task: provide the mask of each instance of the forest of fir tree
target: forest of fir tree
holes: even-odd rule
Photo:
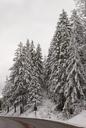
[[[86,26],[79,16],[76,10],[73,10],[71,17],[69,18],[65,10],[62,10],[62,12],[59,17],[54,35],[49,48],[47,58],[43,59],[41,48],[39,43],[35,49],[34,43],[32,40],[31,43],[28,39],[26,43],[24,46],[22,42],[20,42],[17,49],[16,50],[15,56],[13,60],[14,63],[10,69],[10,74],[6,79],[5,86],[2,93],[3,97],[2,102],[3,100],[3,109],[9,106],[9,108],[16,104],[16,106],[23,105],[24,108],[27,104],[30,108],[34,103],[36,100],[37,105],[41,104],[42,102],[43,96],[43,92],[46,92],[47,97],[53,101],[56,105],[55,111],[59,111],[61,112],[68,118],[73,115],[79,113],[80,110],[86,108],[86,102],[85,104],[86,98]]]

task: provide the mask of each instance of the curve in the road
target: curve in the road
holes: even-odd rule
[[[33,118],[35,119],[30,118],[26,118],[12,117],[0,117],[0,128],[81,128],[83,127],[75,126],[69,124],[58,122],[46,120],[41,119],[37,119]]]
[[[25,123],[19,120],[17,120],[15,121],[19,123],[25,128],[35,128],[35,127],[30,125],[30,124]]]

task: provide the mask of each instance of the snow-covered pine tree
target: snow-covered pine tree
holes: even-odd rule
[[[11,103],[12,99],[11,95],[12,93],[12,82],[11,84],[8,78],[9,77],[6,77],[6,80],[5,85],[2,91],[3,99],[3,108],[7,108],[5,107],[10,106],[12,105],[12,101]]]
[[[85,78],[84,69],[80,58],[79,51],[79,47],[83,44],[82,40],[83,42],[83,32],[82,30],[80,21],[75,10],[74,9],[72,16],[72,30],[71,41],[69,49],[69,55],[70,55],[67,64],[68,62],[68,66],[66,71],[68,75],[67,76],[67,81],[64,91],[65,99],[66,99],[63,110],[64,110],[64,111],[67,115],[68,116],[69,114],[73,114],[76,108],[75,108],[76,106],[74,105],[81,103],[82,107],[83,106],[82,102],[83,102],[85,96],[84,95],[83,90],[83,86],[86,82]],[[78,109],[78,106],[77,107]]]
[[[44,79],[43,76],[43,65],[42,56],[40,44],[38,44],[36,49],[35,58],[35,64],[36,68],[37,72],[36,70],[36,75],[38,79],[38,82],[42,88],[43,86]]]
[[[52,50],[49,60],[49,71],[50,71],[48,83],[48,88],[50,92],[50,95],[53,96],[54,96],[54,91],[57,84],[58,78],[58,71],[57,73],[58,69],[58,63],[60,50],[59,46],[59,42],[57,36],[57,32],[56,32],[53,39],[52,44],[52,48],[51,46]],[[60,37],[60,34],[59,35]]]
[[[85,80],[86,78],[86,44],[81,47],[79,47],[79,51],[80,59],[82,63],[84,69],[85,75]],[[83,87],[83,91],[85,95],[86,98],[86,85],[82,84],[85,85]]]
[[[15,58],[13,59],[14,63],[12,67],[10,69],[10,78],[9,76],[10,81],[13,85],[12,90],[12,96],[11,96],[13,101],[14,103],[17,98],[15,91],[16,91],[17,85],[15,85],[15,80],[17,79],[18,71],[18,64],[19,66],[18,61],[19,59],[22,51],[23,45],[20,41],[20,44],[19,44],[15,54]]]
[[[30,87],[31,77],[32,79],[32,74],[30,73],[32,73],[31,69],[32,71],[31,67],[31,63],[30,50],[30,43],[28,39],[27,40],[25,47],[25,57],[24,55],[25,59],[25,71],[24,69],[25,75],[24,74],[25,81],[25,85],[27,89],[25,96],[26,101],[28,102],[29,92],[28,88]]]
[[[75,4],[76,4],[76,8],[78,12],[78,13],[82,19],[86,17],[86,0],[74,0]]]
[[[81,60],[85,70],[85,75],[86,73],[86,0],[74,0],[76,5],[77,12],[81,20],[81,22],[83,26],[83,30],[84,34],[83,33],[84,39],[83,37],[84,42],[83,40],[84,44],[80,49],[80,54]],[[85,90],[85,92],[86,92],[86,91]]]
[[[26,104],[28,97],[27,98],[28,88],[28,84],[30,83],[29,79],[28,68],[27,60],[26,56],[27,58],[26,48],[24,45],[23,47],[20,59],[19,60],[19,64],[20,62],[19,66],[20,70],[19,71],[19,76],[18,83],[19,81],[18,86],[20,86],[16,89],[18,89],[19,96],[20,96],[22,101],[20,101],[24,104],[22,105]]]
[[[30,85],[28,89],[29,93],[28,92],[29,99],[29,103],[33,103],[35,101],[40,101],[41,95],[41,88],[40,84],[38,80],[37,68],[36,61],[36,53],[33,41],[32,40],[30,47],[30,59],[31,73],[31,80]]]
[[[84,35],[84,39],[86,43],[86,0],[74,0],[75,2],[76,7],[78,16],[79,16],[81,21],[83,25]]]
[[[47,67],[47,56],[44,56],[43,61],[43,77],[44,83],[43,81],[44,85],[44,88],[43,86],[44,90],[46,90],[47,93],[48,89],[46,85],[47,85],[47,80],[48,82],[47,75],[48,77],[47,72],[48,68]]]
[[[25,55],[24,53],[25,64],[25,78],[27,86],[29,86],[29,85],[31,78],[31,74],[30,76],[31,72],[30,59],[30,43],[28,39],[25,46],[24,45],[25,49]]]
[[[15,54],[15,58],[13,60],[14,64],[13,65],[10,69],[11,73],[10,74],[10,81],[14,84],[15,79],[17,74],[18,74],[18,61],[20,58],[21,52],[22,54],[23,45],[20,41],[20,44],[19,44]]]
[[[44,78],[45,88],[47,92],[48,95],[49,89],[49,85],[50,87],[49,82],[51,71],[51,64],[52,60],[51,62],[51,57],[53,50],[53,43],[51,42],[49,50],[48,55],[45,59],[44,62],[45,60],[44,65],[45,63],[44,67],[44,71],[45,69],[44,74]]]
[[[59,22],[57,23],[57,27],[52,43],[53,47],[53,51],[51,57],[51,73],[49,81],[50,85],[50,93],[51,91],[53,98],[54,96],[54,100],[57,104],[57,108],[60,110],[62,110],[64,105],[65,100],[64,93],[64,88],[66,81],[66,69],[67,65],[66,64],[66,60],[67,60],[69,56],[67,51],[68,51],[69,44],[70,40],[71,32],[71,27],[66,13],[63,9],[61,16],[60,14]]]
[[[68,49],[70,44],[71,32],[71,26],[66,13],[63,9],[63,12],[60,16],[60,23],[59,21],[60,30],[59,28],[61,36],[59,39],[60,42],[59,43],[60,52],[59,53],[58,68],[58,81],[54,91],[55,93],[55,95],[58,101],[57,102],[57,109],[62,110],[63,110],[63,108],[66,98],[65,100],[64,91],[65,85],[67,81],[66,77],[67,79],[66,69],[68,65],[67,62],[67,60],[69,57]]]
[[[23,96],[26,92],[27,91],[26,82],[25,74],[26,68],[26,56],[25,58],[26,54],[25,48],[21,42],[20,43],[18,46],[18,49],[16,51],[16,57],[14,59],[14,63],[13,67],[9,70],[11,70],[10,80],[13,84],[15,86],[12,87],[13,93],[12,94],[12,98],[15,100],[13,101],[17,100],[23,102],[21,103],[25,102],[23,100]]]

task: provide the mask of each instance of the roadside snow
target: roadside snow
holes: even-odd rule
[[[36,115],[34,111],[33,112],[33,107],[34,107],[33,105],[30,109],[29,107],[28,110],[24,112],[24,113],[20,115],[19,105],[17,108],[17,112],[15,113],[14,114],[14,109],[11,109],[9,113],[4,112],[0,114],[2,116],[9,116],[18,117],[33,118],[45,119],[50,120],[57,121],[57,120],[61,121],[64,120],[62,113],[55,111],[55,109],[56,105],[48,98],[45,92],[44,91],[43,96],[42,102],[40,106],[37,106],[37,110]]]
[[[49,101],[51,100],[46,100],[48,99],[44,100],[43,101],[41,106],[38,106],[36,114],[36,115],[35,117],[35,112],[33,111],[30,112],[29,110],[27,111],[23,114],[20,116],[26,117],[39,118],[43,118],[41,119],[46,118],[51,118],[51,113],[55,105],[54,104]]]
[[[81,113],[74,117],[68,120],[67,123],[79,126],[86,128],[86,111],[84,109]]]
[[[86,111],[84,110],[79,114],[76,116],[68,120],[64,118],[63,114],[60,112],[55,111],[55,109],[56,105],[48,98],[47,98],[46,94],[45,93],[43,97],[44,97],[40,106],[37,106],[37,111],[35,115],[35,112],[33,110],[33,106],[26,111],[22,114],[20,116],[20,110],[18,105],[17,110],[17,111],[18,112],[14,113],[14,109],[11,109],[9,113],[4,112],[0,113],[0,116],[8,116],[19,117],[32,118],[36,118],[48,120],[57,121],[66,123],[78,126],[84,127],[86,128]]]
[[[25,113],[20,116],[22,117],[26,117],[29,118],[27,117],[32,118],[36,118],[45,119],[57,121],[58,117],[57,115],[58,115],[58,113],[57,113],[54,111],[55,105],[55,104],[50,101],[52,100],[50,100],[46,98],[46,99],[43,100],[42,105],[38,107],[36,114],[36,116],[34,111],[29,111],[31,110],[26,111]],[[62,117],[59,112],[59,118],[59,120],[61,116]]]

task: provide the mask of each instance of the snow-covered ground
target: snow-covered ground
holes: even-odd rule
[[[9,113],[4,112],[0,114],[0,115],[5,116],[14,116],[21,117],[32,118],[36,118],[45,119],[57,121],[58,120],[63,120],[64,119],[62,113],[55,111],[55,109],[56,105],[48,98],[47,97],[46,93],[44,92],[42,101],[41,105],[37,106],[37,111],[35,116],[35,112],[33,110],[33,106],[26,111],[22,114],[20,116],[20,112],[19,107],[17,107],[17,111],[18,112],[14,113],[14,109],[11,109]]]
[[[74,117],[68,120],[67,123],[79,126],[85,127],[86,128],[86,111],[84,109],[81,113]]]
[[[60,119],[62,120],[62,114],[54,111],[55,105],[50,101],[52,100],[46,99],[47,100],[44,99],[41,106],[39,106],[37,112],[36,111],[36,116],[35,117],[35,112],[33,111],[29,111],[31,110],[26,111],[25,113],[21,115],[21,117],[25,117],[36,118],[45,119],[57,121],[57,119],[61,120]]]
[[[37,111],[35,116],[35,112],[33,110],[33,106],[26,111],[22,114],[20,116],[20,112],[19,107],[17,107],[17,111],[18,112],[14,113],[14,109],[11,109],[9,113],[4,112],[0,114],[0,115],[9,116],[25,117],[28,118],[28,117],[33,118],[47,119],[57,121],[57,119],[60,120],[62,120],[62,116],[63,118],[62,113],[56,112],[55,109],[56,106],[55,105],[52,101],[51,103],[51,100],[47,98],[46,93],[44,93],[44,94],[41,105],[37,106]]]
[[[13,116],[18,117],[33,118],[37,118],[49,120],[64,122],[70,124],[79,126],[84,127],[86,128],[86,112],[85,110],[83,111],[78,115],[68,120],[65,120],[65,117],[64,119],[62,113],[58,112],[55,111],[55,107],[56,107],[54,103],[52,102],[51,101],[51,100],[46,97],[46,94],[43,99],[42,103],[39,107],[38,105],[37,111],[35,116],[35,111],[34,113],[33,108],[34,107],[30,108],[22,114],[20,116],[20,112],[19,107],[17,107],[17,111],[18,112],[14,113],[14,109],[10,110],[10,112],[8,113],[4,112],[0,114],[0,115],[5,116]]]

